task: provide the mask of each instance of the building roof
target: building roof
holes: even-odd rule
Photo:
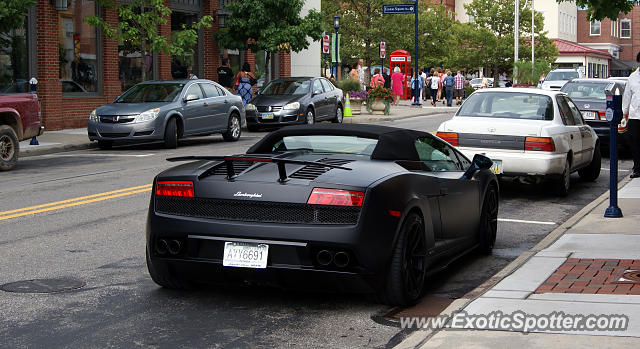
[[[560,56],[597,56],[609,59],[614,58],[607,52],[605,52],[572,42],[560,39],[554,39],[554,42],[556,45]]]

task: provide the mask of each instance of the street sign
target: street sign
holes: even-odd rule
[[[380,57],[381,59],[385,59],[386,57],[386,43],[384,40],[380,42]]]
[[[325,54],[329,54],[330,52],[330,39],[329,35],[325,33],[323,36],[322,43],[322,53]]]
[[[383,14],[411,14],[415,13],[415,5],[413,4],[385,4],[387,5],[383,5]]]

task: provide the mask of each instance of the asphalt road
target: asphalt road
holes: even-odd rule
[[[159,288],[148,278],[144,258],[144,231],[151,181],[157,173],[171,166],[165,158],[179,155],[218,155],[243,152],[265,133],[247,133],[237,143],[225,143],[219,135],[182,141],[178,150],[165,150],[158,144],[119,147],[109,151],[89,150],[23,158],[13,172],[0,173],[0,254],[0,285],[23,280],[54,278],[69,278],[86,284],[77,290],[57,293],[17,293],[0,291],[0,348],[124,348],[295,347],[382,347],[394,345],[407,334],[396,327],[374,321],[380,315],[390,311],[389,307],[374,303],[359,295],[296,291],[254,286],[236,287],[211,287],[194,292],[178,292]],[[600,179],[594,183],[582,183],[575,174],[572,178],[572,190],[567,198],[555,198],[544,185],[528,185],[506,182],[501,183],[500,220],[496,247],[492,256],[482,257],[472,255],[462,258],[449,269],[431,278],[425,290],[427,296],[458,298],[480,284],[606,190],[608,186],[608,163],[605,159]],[[449,114],[441,114],[387,123],[396,126],[433,131]],[[622,177],[631,166],[629,159],[620,162]]]

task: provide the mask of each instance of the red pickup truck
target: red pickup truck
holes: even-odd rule
[[[44,128],[41,124],[41,118],[40,105],[36,94],[28,93],[19,93],[15,94],[10,94],[0,95],[0,170],[4,171],[12,169],[15,165],[17,161],[19,153],[19,141],[25,140],[43,134]]]

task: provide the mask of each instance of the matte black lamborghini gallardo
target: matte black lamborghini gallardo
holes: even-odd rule
[[[498,205],[498,181],[490,170],[491,160],[478,154],[472,162],[445,142],[429,133],[374,125],[305,125],[285,128],[268,134],[244,154],[229,156],[198,156],[169,159],[173,161],[197,160],[164,171],[155,178],[147,225],[147,262],[150,275],[157,284],[170,288],[188,288],[199,282],[242,281],[272,282],[296,286],[336,286],[340,289],[374,293],[390,304],[410,304],[419,298],[426,276],[446,266],[449,262],[474,248],[490,254],[496,237]]]

